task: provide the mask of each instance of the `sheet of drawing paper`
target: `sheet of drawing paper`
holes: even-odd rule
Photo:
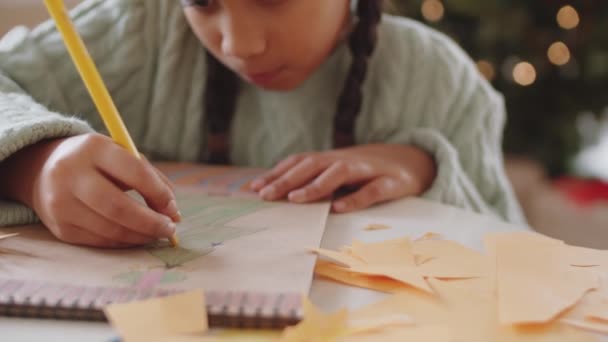
[[[166,241],[142,248],[123,250],[107,250],[79,247],[57,241],[44,227],[36,226],[0,229],[0,234],[21,233],[2,242],[14,252],[0,257],[1,276],[7,278],[45,281],[49,282],[101,286],[130,286],[142,289],[162,288],[179,289],[203,288],[209,290],[279,292],[308,293],[313,274],[315,256],[308,252],[306,248],[320,245],[329,209],[329,203],[302,205],[283,203],[267,203],[254,199],[245,199],[234,197],[213,197],[191,191],[178,194],[178,202],[185,219],[177,228],[181,246],[175,249],[170,247]]]

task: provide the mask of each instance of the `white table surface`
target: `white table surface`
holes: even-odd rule
[[[490,217],[478,215],[454,208],[417,199],[406,199],[352,214],[330,216],[322,244],[324,248],[334,249],[351,243],[354,238],[366,241],[375,241],[404,236],[416,237],[428,232],[436,232],[448,239],[457,241],[474,249],[482,250],[483,234],[490,232],[524,230],[528,228],[511,225]],[[0,340],[13,342],[24,341],[59,341],[64,342],[79,341],[108,341],[117,336],[108,325],[100,323],[90,323],[0,318]],[[325,310],[332,311],[343,307],[357,308],[381,299],[386,295],[381,293],[347,286],[319,279],[314,279],[311,291],[311,300]],[[364,231],[367,224],[385,224],[391,226],[390,230]]]

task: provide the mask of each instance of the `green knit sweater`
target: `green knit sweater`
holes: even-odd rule
[[[456,44],[443,35],[409,19],[384,16],[379,32],[379,40],[364,87],[364,103],[356,125],[356,143],[361,144],[378,142],[416,145],[432,154],[438,163],[438,176],[424,197],[477,212],[495,215],[514,222],[524,221],[503,169],[501,144],[505,115],[503,99],[479,74],[472,62]],[[189,28],[177,0],[87,0],[72,12],[73,17],[139,149],[153,159],[199,162],[206,143],[205,131],[201,126],[206,67],[204,49]],[[24,28],[16,28],[0,41],[0,163],[20,149],[44,139],[76,135],[95,130],[103,132],[103,125],[65,49],[60,36],[50,21],[30,31]],[[307,151],[330,149],[336,103],[352,58],[346,45],[342,43],[304,85],[291,92],[271,92],[245,84],[239,97],[233,125],[231,159],[238,165],[269,167],[290,154]],[[37,221],[33,211],[19,204],[0,200],[0,226],[23,224]]]

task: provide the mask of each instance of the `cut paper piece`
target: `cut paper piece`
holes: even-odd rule
[[[371,224],[364,228],[365,231],[373,231],[384,230],[388,230],[392,228],[391,226],[380,224]]]
[[[608,334],[608,320],[597,319],[605,315],[607,297],[605,292],[595,290],[597,291],[591,291],[585,295],[581,301],[577,305],[562,316],[560,320],[561,322],[580,329],[607,334]]]
[[[349,267],[349,272],[372,276],[384,276],[404,283],[427,292],[433,292],[415,266],[414,257],[411,251],[411,241],[406,238],[398,239],[372,243],[366,243],[355,240],[350,247],[343,248],[341,252],[322,249],[311,249],[311,251],[336,261]]]
[[[369,317],[375,317],[382,314],[387,315],[393,313],[405,313],[412,317],[417,326],[423,327],[429,325],[448,327],[450,334],[450,341],[485,342],[491,341],[504,342],[551,342],[555,341],[570,342],[597,341],[586,333],[557,323],[534,327],[521,328],[517,327],[500,325],[497,318],[497,308],[496,297],[489,295],[481,295],[465,286],[466,282],[454,281],[443,281],[431,279],[428,281],[438,296],[421,295],[412,291],[394,295],[380,302],[359,310],[352,314],[352,319],[365,319]]]
[[[400,267],[396,265],[361,265],[349,268],[352,272],[366,275],[379,276],[384,276],[398,281],[424,291],[431,293],[433,292],[422,275],[420,271],[413,267]]]
[[[448,327],[444,326],[437,326],[428,325],[424,326],[415,326],[404,328],[397,328],[385,329],[376,333],[368,335],[363,335],[351,336],[346,340],[349,342],[375,342],[379,341],[386,342],[402,342],[413,341],[436,342],[453,342],[452,334]]]
[[[347,334],[352,335],[375,333],[380,332],[388,328],[393,328],[397,327],[410,326],[414,325],[413,319],[405,314],[393,314],[370,318],[363,320],[349,320],[348,326],[350,327]]]
[[[568,248],[563,252],[567,254],[567,259],[570,265],[580,267],[596,267],[600,268],[603,272],[608,272],[608,250],[597,250],[588,248],[573,246],[568,246]]]
[[[551,242],[545,242],[535,238],[516,238],[512,235],[502,235],[495,238],[494,245],[497,261],[496,273],[497,277],[498,305],[499,319],[502,324],[536,324],[549,322],[561,313],[575,305],[589,291],[599,287],[599,278],[596,274],[585,269],[572,267],[564,258],[563,245]]]
[[[414,256],[411,251],[411,242],[408,237],[380,242],[372,243],[366,243],[355,240],[350,249],[350,253],[354,256],[364,261],[365,265],[351,265],[350,270],[355,273],[377,276],[384,276],[399,281],[427,292],[433,292],[416,266]]]
[[[274,342],[279,341],[282,332],[278,330],[263,330],[233,329],[228,329],[224,330],[213,330],[210,334],[215,337],[222,338],[218,341],[224,341],[255,342],[267,342],[271,341]]]
[[[14,237],[19,235],[19,233],[10,233],[12,234],[8,234],[0,235],[0,240],[2,240]]]
[[[384,265],[415,266],[414,256],[411,251],[412,245],[409,238],[400,238],[402,239],[389,240],[381,242],[371,243],[366,243],[355,240],[352,245],[350,251],[353,255],[359,258],[369,265]]]
[[[319,248],[310,248],[309,251],[319,255],[330,259],[343,265],[350,267],[361,265],[365,264],[363,261],[352,256],[347,254],[330,250]]]
[[[325,314],[315,307],[308,299],[304,299],[303,306],[304,319],[300,323],[295,326],[287,328],[284,331],[280,341],[285,342],[329,341],[334,341],[346,334],[347,330],[347,323],[348,313],[345,309],[333,314]]]
[[[601,301],[596,303],[590,307],[587,311],[586,319],[587,318],[593,320],[603,321],[601,322],[608,324],[608,299],[605,299]]]
[[[496,256],[496,245],[497,241],[511,241],[516,242],[520,245],[527,248],[531,248],[540,244],[546,245],[545,244],[561,246],[565,244],[563,241],[551,238],[537,233],[524,231],[519,231],[515,232],[488,233],[484,237],[484,245],[487,256]]]
[[[196,337],[202,338],[208,327],[205,301],[202,290],[197,290],[171,296],[153,299],[144,301],[110,305],[103,310],[112,325],[123,338],[125,342],[182,340],[191,340],[194,334],[200,334]]]
[[[318,260],[315,269],[315,274],[328,279],[354,286],[378,291],[388,293],[397,293],[411,289],[409,286],[405,285],[401,282],[382,276],[369,276],[352,272],[348,269],[323,260]]]
[[[433,232],[428,232],[413,241],[415,242],[431,240],[443,239],[443,237],[441,234]]]
[[[585,320],[581,320],[565,318],[559,321],[570,326],[576,328],[591,332],[603,334],[608,334],[608,324],[599,321]]]
[[[413,243],[412,248],[413,254],[417,256],[418,268],[424,276],[445,279],[461,279],[479,277],[486,277],[489,275],[490,263],[490,259],[485,256],[454,241],[442,240],[424,240]]]

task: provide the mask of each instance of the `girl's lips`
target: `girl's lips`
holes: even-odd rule
[[[260,85],[267,85],[271,83],[281,74],[284,69],[285,68],[278,68],[274,70],[267,72],[246,74],[246,78],[253,83]]]

